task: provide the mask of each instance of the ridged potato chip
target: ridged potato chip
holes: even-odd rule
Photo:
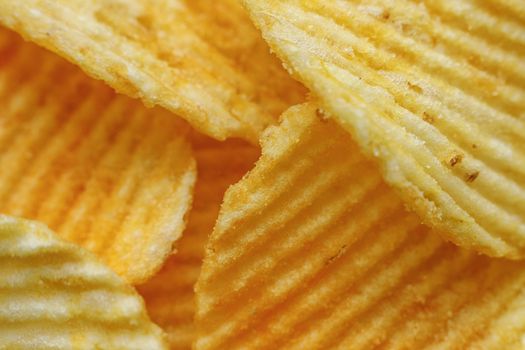
[[[305,1],[297,0],[243,0],[267,41],[295,75],[319,98],[327,116],[332,117],[349,132],[368,156],[378,159],[387,182],[395,187],[409,207],[416,211],[426,224],[438,229],[457,244],[494,256],[525,258],[525,23],[524,19],[525,1],[427,0],[417,2],[402,0]]]
[[[196,291],[198,339],[194,349],[504,349],[521,348],[525,325],[525,266],[523,262],[488,258],[446,242],[439,235],[420,223],[418,216],[405,210],[402,200],[387,186],[375,164],[361,154],[358,147],[336,123],[318,118],[319,111],[312,104],[290,108],[280,127],[271,127],[263,140],[262,156],[250,173],[227,191],[214,231],[210,238]]]
[[[165,336],[159,328],[150,321],[146,313],[143,301],[133,288],[127,285],[123,280],[107,267],[98,261],[95,256],[83,248],[62,240],[41,223],[0,215],[0,299],[0,348],[5,349],[146,349],[167,349]]]
[[[237,140],[229,140],[225,142],[218,142],[201,136],[195,135],[192,139],[197,164],[198,176],[195,190],[193,207],[188,219],[188,225],[181,239],[177,244],[176,254],[172,256],[158,274],[145,284],[137,287],[139,292],[144,298],[148,312],[152,319],[166,331],[171,349],[191,349],[191,345],[195,338],[194,321],[194,286],[199,274],[204,252],[204,247],[208,237],[212,230],[217,217],[224,193],[229,186],[239,180],[253,165],[259,154],[259,149]]]
[[[85,76],[79,69],[57,56],[29,43],[24,43],[18,35],[1,28],[0,33],[0,170],[0,212],[44,222],[61,236],[93,251],[108,265],[133,284],[144,281],[157,271],[171,252],[175,241],[180,237],[185,226],[185,216],[191,206],[193,186],[196,178],[195,164],[188,138],[189,126],[166,111],[155,109],[148,110],[137,101],[116,94],[102,83]]]
[[[160,105],[188,120],[194,127],[211,136],[222,140],[228,137],[241,137],[256,143],[260,131],[275,120],[289,104],[301,102],[304,92],[302,87],[288,76],[278,60],[270,54],[266,45],[238,2],[234,0],[209,1],[205,0],[92,0],[30,0],[22,1],[0,0],[0,22],[31,40],[65,57],[79,66],[92,76],[103,80],[121,93],[140,98],[149,105]]]

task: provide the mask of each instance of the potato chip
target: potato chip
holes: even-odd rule
[[[171,349],[190,349],[195,337],[194,322],[194,285],[197,280],[200,270],[206,241],[213,228],[224,193],[228,186],[239,180],[254,163],[259,153],[258,149],[236,140],[230,140],[221,143],[196,135],[193,138],[194,151],[197,162],[198,173],[193,208],[189,215],[188,224],[183,236],[177,244],[177,252],[168,261],[158,274],[145,284],[138,287],[139,293],[144,297],[148,312],[152,319],[166,331]]]
[[[95,256],[79,246],[63,241],[41,223],[0,215],[0,255],[2,260],[0,276],[0,348],[7,349],[167,349],[165,336],[159,328],[150,321],[146,313],[143,301],[138,294],[110,269],[98,261]]]
[[[90,75],[103,80],[118,91],[133,97],[140,97],[148,105],[160,105],[185,118],[199,130],[218,139],[235,136],[256,142],[259,132],[291,104],[300,102],[304,93],[303,88],[288,76],[277,59],[269,54],[268,48],[236,0],[223,0],[211,2],[207,0],[160,0],[153,2],[146,0],[97,0],[93,1],[75,0],[50,1],[30,0],[21,2],[0,0],[0,22],[21,33],[25,37],[65,57],[81,67]]]
[[[0,212],[44,222],[61,236],[93,251],[108,265],[132,283],[142,282],[157,271],[172,251],[173,244],[180,236],[185,226],[185,215],[189,211],[196,174],[195,163],[188,140],[189,127],[166,111],[155,109],[147,110],[137,101],[116,94],[103,84],[88,77],[74,66],[32,44],[24,43],[17,35],[0,29],[0,186]]]
[[[494,256],[525,258],[525,25],[523,21],[524,2],[461,0],[426,0],[416,3],[407,0],[303,1],[243,0],[254,19],[273,48],[298,78],[306,84],[320,100],[327,116],[331,116],[351,134],[366,154],[379,160],[386,181],[395,187],[409,207],[416,211],[427,224],[442,231],[457,244]]]
[[[520,346],[525,328],[525,262],[494,259],[479,255],[446,242],[437,234],[419,222],[418,216],[405,210],[402,202],[381,178],[380,171],[360,153],[357,145],[333,122],[317,118],[314,105],[303,105],[291,109],[285,116],[281,127],[271,127],[263,142],[262,156],[250,173],[227,191],[215,228],[207,248],[201,274],[196,289],[198,338],[195,349],[453,349],[507,349]]]

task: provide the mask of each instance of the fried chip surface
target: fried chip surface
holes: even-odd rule
[[[0,170],[0,212],[42,221],[64,238],[90,249],[112,268],[133,284],[143,281],[156,272],[171,252],[175,241],[180,237],[185,226],[185,216],[191,205],[193,187],[196,176],[195,162],[188,139],[189,127],[166,111],[158,109],[147,110],[137,101],[116,94],[102,83],[88,77],[76,67],[57,56],[29,43],[24,43],[18,35],[2,29],[0,33]]]
[[[194,152],[197,162],[198,176],[195,188],[193,207],[189,215],[187,227],[181,239],[177,244],[176,253],[168,260],[159,273],[144,285],[138,286],[138,291],[144,298],[149,315],[167,334],[171,349],[191,349],[192,343],[195,339],[194,320],[195,307],[194,294],[194,286],[198,277],[204,253],[204,247],[208,237],[211,233],[217,217],[224,193],[228,187],[238,181],[253,165],[259,154],[259,149],[237,140],[229,140],[225,142],[218,142],[195,134],[192,138]]]
[[[159,328],[150,321],[146,313],[143,301],[133,288],[128,285],[110,269],[98,261],[94,255],[81,247],[62,240],[41,223],[0,215],[0,254],[2,262],[0,276],[0,348],[7,349],[167,349],[165,336]]]
[[[485,257],[446,242],[437,234],[421,224],[417,215],[406,211],[401,200],[385,183],[375,163],[362,156],[358,147],[336,123],[318,118],[314,105],[304,105],[289,109],[280,127],[271,127],[263,142],[262,156],[252,171],[227,191],[214,231],[207,246],[203,267],[196,289],[198,338],[194,349],[505,349],[520,348],[525,330],[525,264],[520,262]]]
[[[269,50],[237,0],[160,0],[153,2],[146,0],[60,0],[36,0],[20,1],[0,0],[0,22],[31,40],[67,58],[92,76],[105,81],[119,92],[141,99],[149,105],[159,105],[185,118],[197,129],[217,139],[235,136],[256,142],[260,131],[275,120],[290,104],[302,102],[304,90],[300,85],[288,76],[277,59],[269,54]]]
[[[410,208],[416,211],[425,223],[445,233],[447,238],[462,246],[472,248],[492,256],[523,258],[525,254],[525,23],[525,1],[427,0],[416,2],[405,0],[337,0],[333,1],[271,0],[242,0],[267,41],[295,75],[320,98],[323,109],[350,133],[366,154],[379,160],[386,181],[396,189]]]

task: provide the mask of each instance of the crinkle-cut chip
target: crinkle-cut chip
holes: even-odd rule
[[[160,349],[168,349],[164,333],[148,318],[143,301],[135,290],[109,268],[97,260],[95,256],[82,247],[62,240],[43,224],[4,215],[0,215],[0,324],[0,348],[5,349]]]
[[[153,2],[149,0],[34,0],[20,1],[0,0],[0,23],[19,32],[25,37],[67,58],[95,78],[101,79],[121,93],[140,98],[149,105],[159,105],[187,119],[194,127],[215,138],[240,137],[256,143],[260,131],[273,122],[291,104],[302,102],[305,89],[288,75],[279,61],[273,56],[237,0],[158,0]]]
[[[191,206],[193,186],[196,178],[196,167],[188,137],[190,129],[186,123],[175,118],[169,112],[158,109],[146,109],[137,101],[116,94],[102,83],[88,77],[76,67],[57,56],[29,43],[24,43],[17,35],[1,28],[0,33],[0,170],[0,212],[44,222],[61,236],[93,251],[107,264],[131,283],[142,282],[154,274],[172,252],[174,242],[180,237],[185,226],[185,216]]]
[[[327,117],[332,117],[349,132],[367,155],[379,161],[386,181],[395,187],[409,207],[417,212],[425,223],[445,233],[447,238],[464,247],[468,247],[493,256],[520,258],[525,257],[525,23],[522,19],[525,8],[524,1],[424,0],[416,3],[406,0],[336,0],[332,1],[270,0],[243,0],[267,40],[289,68],[320,100]]]
[[[194,320],[195,307],[194,302],[194,285],[197,280],[202,262],[205,243],[215,224],[224,193],[228,187],[238,181],[254,164],[259,154],[259,149],[238,140],[229,140],[225,142],[219,142],[194,134],[192,141],[195,157],[197,161],[198,176],[195,188],[193,207],[189,215],[187,227],[181,239],[177,244],[176,254],[171,257],[159,273],[144,285],[137,286],[139,293],[144,297],[149,315],[167,334],[171,349],[191,349],[192,343],[195,339]]]
[[[405,210],[401,199],[387,186],[375,164],[361,155],[358,147],[336,123],[318,118],[314,106],[304,105],[291,108],[280,127],[271,127],[263,140],[262,156],[250,173],[227,191],[214,231],[206,248],[203,266],[196,289],[198,338],[194,349],[507,349],[520,346],[525,329],[525,262],[489,258],[445,242],[439,235],[420,223],[418,216]]]

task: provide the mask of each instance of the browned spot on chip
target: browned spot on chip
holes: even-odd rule
[[[416,84],[412,83],[409,81],[408,80],[407,84],[409,88],[415,91],[415,92],[419,94],[423,93],[423,89],[419,86]]]
[[[449,163],[451,167],[453,167],[457,164],[460,163],[463,159],[463,155],[461,154],[457,154],[450,158]]]
[[[470,183],[474,182],[478,177],[480,173],[479,171],[473,171],[475,172],[471,172],[466,175],[466,181]]]
[[[423,112],[423,120],[430,124],[434,123],[435,119],[432,115],[426,112]]]

